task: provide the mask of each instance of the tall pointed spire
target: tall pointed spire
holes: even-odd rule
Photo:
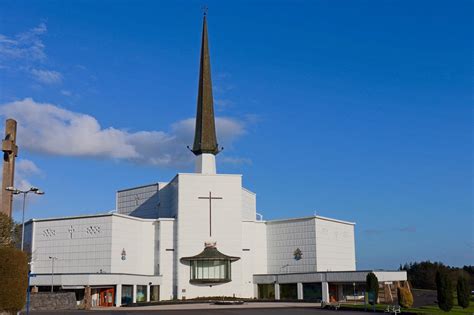
[[[197,109],[194,142],[192,150],[193,153],[198,156],[202,154],[207,153],[215,155],[219,153],[215,127],[211,74],[210,56],[209,54],[207,26],[206,13],[204,13],[203,24],[200,62],[199,84],[198,89]]]

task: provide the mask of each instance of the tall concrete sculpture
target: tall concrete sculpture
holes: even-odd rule
[[[16,140],[17,122],[13,119],[7,119],[5,125],[5,137],[2,143],[2,151],[4,152],[3,163],[2,190],[0,194],[1,198],[1,211],[11,217],[12,211],[12,202],[13,196],[11,191],[7,191],[6,188],[14,186],[15,159],[18,153],[18,148],[16,144]]]

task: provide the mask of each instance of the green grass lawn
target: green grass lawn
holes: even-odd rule
[[[413,312],[419,314],[434,314],[432,315],[441,314],[466,315],[466,314],[473,315],[474,313],[474,299],[471,299],[471,301],[469,307],[465,309],[462,308],[457,305],[457,301],[455,301],[455,305],[451,311],[449,312],[445,312],[439,309],[437,305],[421,307],[420,308],[408,309],[405,311]]]
[[[474,315],[474,298],[471,298],[471,301],[469,307],[465,309],[462,308],[457,305],[457,301],[455,298],[454,302],[455,306],[453,308],[450,312],[445,312],[439,309],[438,305],[426,306],[418,308],[402,309],[402,313],[407,313],[424,315],[426,314],[441,315]],[[363,305],[354,305],[346,304],[341,306],[341,309],[358,309],[362,310],[366,307]],[[377,304],[375,308],[378,311],[384,311],[387,307],[387,305],[381,304]],[[367,311],[372,312],[374,306],[370,305],[367,305]]]

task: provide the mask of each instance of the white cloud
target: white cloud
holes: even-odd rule
[[[38,26],[27,31],[19,34],[11,38],[0,33],[0,56],[5,58],[35,60],[42,60],[46,59],[45,46],[41,38],[41,36],[47,32],[47,28],[45,23],[40,23]]]
[[[40,82],[40,83],[49,84],[57,84],[62,82],[62,76],[59,72],[55,71],[47,70],[36,69],[32,68],[30,72],[34,78],[36,80]]]
[[[137,163],[173,167],[189,163],[192,159],[192,155],[185,147],[192,144],[194,131],[194,119],[190,118],[173,123],[169,131],[141,131],[131,132],[111,127],[105,128],[92,116],[63,109],[53,104],[39,103],[30,98],[0,105],[0,115],[18,120],[18,141],[21,148],[35,152],[53,155],[123,159],[129,160]],[[216,127],[221,146],[231,146],[235,139],[245,133],[244,124],[234,118],[216,118]]]
[[[225,156],[225,157],[222,158],[222,161],[229,164],[240,165],[245,164],[250,165],[252,164],[252,160],[247,158]]]
[[[31,177],[33,177],[44,174],[41,169],[32,161],[27,159],[17,159],[15,166],[14,187],[21,190],[27,190],[34,186],[30,183]],[[14,204],[14,209],[18,209],[18,205]],[[1,173],[0,175],[0,182],[1,180]]]
[[[215,99],[214,102],[218,110],[223,110],[233,106],[234,104],[231,100],[225,99]]]
[[[33,161],[26,159],[20,159],[16,162],[15,169],[15,188],[22,190],[27,190],[33,186],[30,182],[30,177],[40,175],[42,174],[42,172]]]
[[[8,69],[24,71],[40,83],[45,84],[57,84],[62,82],[62,75],[57,71],[45,69],[45,62],[47,58],[45,50],[46,47],[41,37],[46,34],[47,28],[45,23],[41,23],[36,27],[11,37],[0,33],[0,63],[5,63],[0,65],[0,69]]]
[[[65,96],[72,96],[72,92],[68,90],[61,90],[60,93]]]

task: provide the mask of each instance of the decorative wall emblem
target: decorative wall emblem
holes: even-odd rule
[[[95,235],[101,233],[101,227],[99,226],[90,226],[86,228],[86,233],[90,235]]]
[[[71,240],[73,237],[73,233],[75,232],[75,228],[71,225],[69,229],[68,230],[69,233],[70,235]]]
[[[301,260],[302,258],[303,253],[302,252],[298,247],[294,252],[293,255],[294,255],[294,259],[297,261]]]
[[[126,252],[124,248],[123,247],[121,254],[121,260],[124,260],[122,261],[126,260]]]
[[[43,229],[42,236],[45,237],[50,238],[56,235],[56,231],[53,229],[48,228],[44,230]]]

